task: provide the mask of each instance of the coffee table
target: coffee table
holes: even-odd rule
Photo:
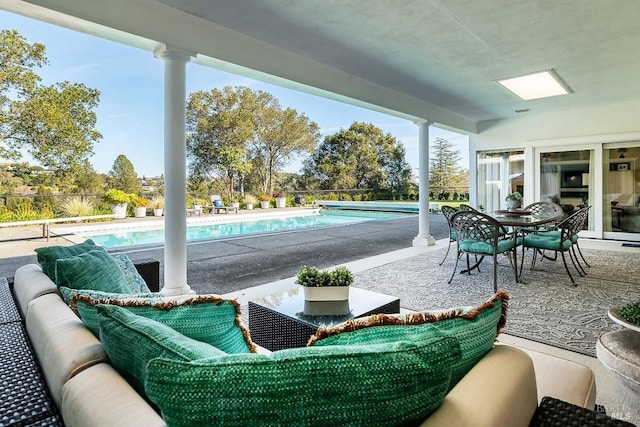
[[[391,314],[400,312],[400,302],[399,298],[353,287],[351,287],[348,301],[325,301],[315,302],[305,301],[302,287],[298,286],[292,289],[249,301],[248,306],[249,327],[252,339],[255,343],[272,351],[290,348],[306,346],[310,336],[314,334],[319,327],[333,327],[350,319],[380,313]]]

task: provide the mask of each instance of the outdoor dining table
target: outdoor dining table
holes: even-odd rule
[[[522,209],[518,209],[514,211],[504,210],[499,210],[487,214],[491,216],[503,225],[507,227],[512,227],[517,231],[524,227],[531,227],[538,226],[563,219],[564,215],[561,213],[538,213],[534,214],[528,211]]]
[[[524,228],[530,229],[532,228],[561,220],[565,217],[563,213],[551,213],[547,212],[533,213],[523,209],[517,209],[513,211],[507,210],[497,210],[488,214],[506,227],[510,227],[516,235],[515,238],[518,238],[517,234],[521,232]],[[521,281],[520,274],[516,271],[517,279],[517,283],[522,283]],[[524,263],[524,249],[523,251],[523,258],[520,263]]]

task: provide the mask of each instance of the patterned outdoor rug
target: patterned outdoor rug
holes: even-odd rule
[[[517,284],[507,258],[501,255],[498,260],[498,288],[506,291],[511,295],[505,333],[595,357],[595,343],[600,334],[620,327],[608,319],[607,312],[610,307],[640,299],[640,253],[619,252],[583,249],[583,253],[590,264],[585,277],[579,277],[569,265],[578,286],[572,286],[560,258],[556,261],[538,261],[535,272],[530,270],[530,254],[526,255],[523,273],[524,284]],[[455,261],[455,247],[443,265],[438,265],[445,253],[445,249],[436,250],[407,259],[357,273],[353,286],[399,297],[403,308],[418,310],[455,307],[461,305],[477,305],[493,295],[493,267],[491,259],[486,258],[481,265],[481,272],[473,271],[472,276],[456,273],[451,285],[447,283],[452,273]],[[463,257],[458,266],[458,272],[464,262]],[[521,250],[518,255],[520,263]]]

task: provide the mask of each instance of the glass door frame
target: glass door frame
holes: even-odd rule
[[[552,153],[587,150],[590,150],[591,154],[589,161],[590,166],[589,171],[591,175],[589,193],[589,203],[591,207],[589,214],[590,219],[589,224],[589,229],[580,232],[580,236],[603,239],[603,176],[602,165],[603,161],[602,156],[602,143],[581,144],[571,145],[558,145],[557,142],[552,145],[532,145],[532,152],[534,160],[532,170],[528,172],[533,175],[531,181],[534,185],[528,187],[527,196],[533,197],[529,200],[540,200],[541,184],[541,155],[545,153]]]
[[[619,231],[604,231],[601,238],[612,240],[637,241],[640,241],[640,233],[631,233]],[[622,142],[610,142],[601,144],[601,153],[606,150],[622,148],[639,147],[640,145],[640,140],[636,139],[634,140],[629,140]],[[600,164],[601,168],[604,168],[604,160],[602,154]],[[600,181],[604,182],[604,171],[601,169],[601,177]],[[601,194],[604,195],[604,187]],[[601,198],[604,204],[604,197]],[[636,185],[635,181],[633,185]]]

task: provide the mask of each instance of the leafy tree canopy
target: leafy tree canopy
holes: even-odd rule
[[[192,177],[203,176],[213,179],[220,188],[230,197],[237,186],[243,187],[245,182],[253,183],[255,192],[272,192],[275,185],[275,178],[293,156],[313,150],[319,137],[318,126],[306,117],[292,109],[282,109],[277,100],[271,94],[261,91],[254,91],[245,87],[226,87],[206,92],[202,91],[191,94],[187,104],[187,147],[190,173]]]
[[[33,158],[47,167],[74,172],[84,167],[84,162],[93,152],[93,144],[102,137],[96,129],[96,115],[93,110],[98,104],[100,92],[77,83],[60,82],[50,86],[41,85],[41,79],[33,69],[47,64],[44,45],[38,43],[30,44],[16,30],[1,30],[0,38],[0,158],[19,160],[23,149],[27,150]]]
[[[141,185],[133,165],[126,156],[121,154],[115,160],[109,174],[108,184],[109,188],[114,189],[121,190],[128,194],[139,194],[141,191]]]
[[[399,191],[407,187],[411,177],[411,170],[404,158],[405,152],[401,142],[389,134],[384,134],[382,130],[371,124],[354,122],[347,130],[343,129],[332,135],[327,136],[317,150],[305,163],[303,170],[304,179],[309,186],[316,186],[321,189],[347,189],[386,188]]]

